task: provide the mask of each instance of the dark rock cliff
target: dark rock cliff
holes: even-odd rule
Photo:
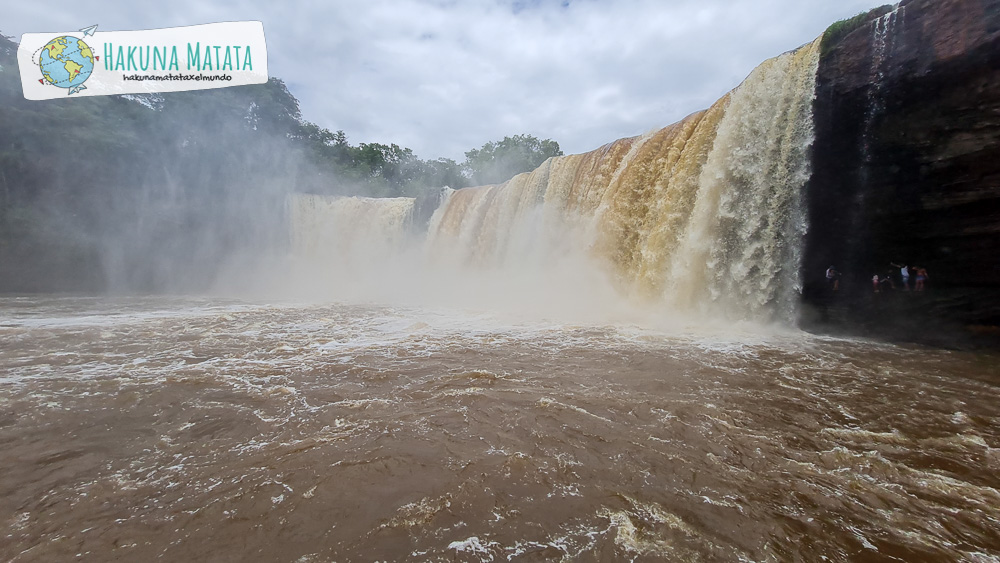
[[[874,10],[861,26],[825,47],[818,72],[815,108],[816,138],[813,149],[813,175],[807,190],[810,227],[805,248],[803,327],[947,344],[983,340],[1000,343],[1000,175],[1000,0],[905,0],[895,7]],[[877,295],[871,277],[889,275],[891,262],[926,268],[929,276],[924,293],[902,291],[898,267],[891,272],[896,289],[885,283]],[[825,283],[825,270],[832,264],[843,274],[836,292]]]

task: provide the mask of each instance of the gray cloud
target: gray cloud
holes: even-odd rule
[[[332,130],[343,129],[352,142],[385,142],[410,147],[422,158],[450,157],[462,161],[464,151],[511,134],[526,133],[557,140],[567,153],[587,151],[612,140],[665,126],[709,105],[740,82],[760,62],[815,39],[830,23],[880,4],[873,0],[677,0],[470,1],[390,0],[313,1],[280,3],[251,0],[217,4],[188,0],[151,4],[92,0],[81,17],[77,3],[58,1],[42,3],[20,2],[6,9],[0,30],[7,35],[75,29],[98,22],[103,30],[152,28],[238,20],[263,20],[268,44],[270,75],[284,79],[301,103],[304,117]]]

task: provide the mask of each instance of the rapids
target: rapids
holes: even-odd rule
[[[545,560],[809,561],[814,560],[997,561],[1000,553],[1000,364],[994,355],[907,347],[800,333],[689,326],[660,331],[629,324],[571,324],[467,310],[364,305],[259,304],[215,299],[0,298],[0,448],[0,559],[13,561],[92,560],[442,561]]]

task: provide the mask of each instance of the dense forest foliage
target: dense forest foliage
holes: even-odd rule
[[[296,99],[277,78],[265,84],[202,91],[128,96],[81,97],[40,102],[23,99],[14,42],[0,35],[0,292],[51,291],[184,291],[205,289],[227,272],[243,272],[285,248],[287,194],[298,192],[343,195],[436,197],[443,185],[458,188],[482,181],[498,182],[537,166],[549,156],[562,154],[556,142],[521,135],[468,152],[465,164],[448,159],[419,160],[409,148],[377,143],[350,144],[342,131],[332,132],[303,119]]]
[[[486,143],[482,148],[465,152],[466,160],[462,167],[475,185],[495,184],[505,181],[518,173],[535,169],[549,157],[563,155],[557,142],[550,140],[541,140],[529,135],[506,136],[502,141]]]

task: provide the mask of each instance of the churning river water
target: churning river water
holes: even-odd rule
[[[30,298],[0,299],[0,559],[15,561],[588,561],[1000,561],[1000,364],[997,355],[929,349],[751,328],[654,330],[628,325],[571,325],[462,311],[359,305],[270,305],[203,299]]]

